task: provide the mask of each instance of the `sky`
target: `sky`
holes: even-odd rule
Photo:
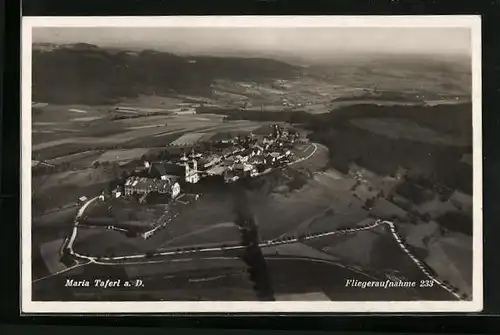
[[[144,28],[77,27],[33,27],[33,42],[66,43],[89,43],[104,47],[119,47],[137,49],[152,49],[180,54],[240,56],[245,55],[286,57],[290,56],[306,59],[325,59],[339,55],[375,53],[444,55],[470,55],[470,30],[466,28],[364,28],[312,27],[293,28],[287,27],[236,27],[193,28],[185,27]]]

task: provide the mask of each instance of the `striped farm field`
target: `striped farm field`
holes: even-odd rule
[[[199,141],[199,139],[203,137],[206,133],[188,133],[183,135],[171,143],[173,145],[192,145]]]

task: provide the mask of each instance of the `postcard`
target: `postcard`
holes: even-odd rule
[[[481,33],[480,16],[327,16],[25,17],[22,21],[22,110],[21,313],[218,313],[471,312],[483,309],[482,226]]]

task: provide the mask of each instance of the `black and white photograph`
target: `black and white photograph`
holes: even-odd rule
[[[481,21],[477,16],[417,16],[181,17],[24,17],[22,33],[22,311],[30,313],[341,312],[445,312],[482,310]]]

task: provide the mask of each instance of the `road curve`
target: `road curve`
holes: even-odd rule
[[[73,249],[73,245],[75,241],[77,236],[79,223],[81,218],[84,214],[88,207],[93,203],[99,199],[99,196],[97,196],[88,200],[78,211],[76,216],[74,220],[72,233],[67,241],[65,246],[61,249],[67,251],[71,255],[81,259],[85,259],[91,261],[95,258],[75,253]]]
[[[314,150],[307,156],[296,160],[287,164],[289,166],[306,160],[313,156],[316,152],[318,148],[317,144],[316,143],[312,143]]]

